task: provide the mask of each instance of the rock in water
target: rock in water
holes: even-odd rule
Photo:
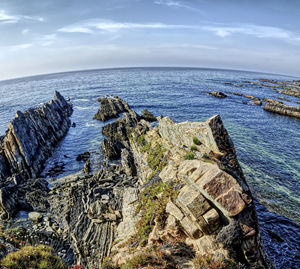
[[[31,108],[24,112],[17,111],[16,118],[9,123],[8,129],[0,147],[0,177],[3,179],[13,174],[22,174],[23,178],[37,177],[43,168],[43,165],[47,158],[51,156],[55,145],[66,135],[71,123],[69,117],[72,113],[72,105],[67,103],[60,93],[55,90],[54,100],[44,104],[40,107],[36,108]]]
[[[98,100],[101,104],[101,105],[98,111],[94,116],[94,120],[95,119],[102,121],[106,121],[113,118],[118,118],[119,114],[127,111],[128,112],[131,110],[128,104],[120,98],[117,96],[113,97],[109,97],[99,98]]]
[[[141,120],[142,119],[143,119],[149,122],[152,122],[157,121],[157,118],[149,111],[145,109],[146,110],[142,110]]]
[[[273,103],[267,102],[264,107],[264,110],[282,115],[290,116],[293,117],[300,118],[300,107],[298,106],[288,106],[283,104]]]
[[[222,92],[217,91],[213,91],[211,92],[205,92],[206,94],[219,98],[225,98],[228,96]]]

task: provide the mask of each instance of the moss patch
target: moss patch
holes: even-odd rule
[[[147,245],[148,237],[154,226],[155,222],[159,224],[159,228],[164,228],[167,215],[165,209],[169,199],[177,199],[178,191],[173,189],[173,187],[162,182],[157,182],[145,188],[141,193],[139,198],[139,202],[136,209],[136,214],[142,211],[142,215],[137,224],[137,233],[136,238],[138,245],[142,246]]]
[[[188,153],[184,156],[185,161],[186,160],[192,160],[196,159],[195,154],[192,152],[190,152]]]
[[[43,269],[65,269],[66,265],[62,262],[60,258],[53,253],[53,250],[50,246],[40,245],[35,247],[31,246],[27,246],[22,248],[18,251],[9,253],[6,257],[1,260],[1,265],[9,269],[26,269],[30,268]]]
[[[193,136],[193,143],[196,145],[200,145],[203,143],[198,139],[199,138],[195,136],[194,138]]]

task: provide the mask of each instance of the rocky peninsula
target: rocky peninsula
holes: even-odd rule
[[[19,210],[31,211],[31,218],[39,224],[32,223],[32,227],[22,233],[6,230],[5,234],[13,234],[15,239],[27,245],[48,244],[67,266],[80,265],[84,268],[193,268],[266,268],[274,268],[264,250],[252,195],[237,159],[234,146],[219,116],[215,115],[204,122],[186,122],[176,123],[168,117],[155,117],[148,111],[143,111],[142,115],[138,115],[125,101],[118,97],[107,97],[98,99],[101,105],[94,118],[105,122],[110,119],[118,118],[103,127],[102,132],[106,137],[102,142],[102,147],[105,157],[101,171],[88,172],[84,176],[76,174],[52,182],[50,187],[47,181],[39,176],[46,159],[50,157],[55,146],[67,132],[71,123],[69,117],[72,112],[72,108],[57,91],[54,100],[37,109],[30,109],[23,113],[17,111],[17,116],[10,124],[6,135],[1,138],[0,157],[0,173],[1,177],[0,198],[1,217],[12,221]],[[0,258],[21,248],[20,244],[11,244],[8,236],[0,235],[1,250]],[[150,124],[157,119],[158,124]]]

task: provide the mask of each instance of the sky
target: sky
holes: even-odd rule
[[[291,75],[300,77],[300,0],[127,0],[0,0],[0,80],[32,75],[77,70],[120,67],[169,66],[200,67],[248,70]]]

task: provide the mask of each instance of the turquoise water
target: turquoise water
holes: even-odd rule
[[[118,95],[123,98],[138,112],[145,108],[151,111],[156,115],[168,115],[176,121],[204,121],[209,117],[215,114],[220,114],[236,148],[238,156],[248,183],[258,201],[257,205],[264,241],[270,255],[276,263],[277,268],[295,268],[300,267],[299,257],[300,211],[299,183],[300,173],[300,120],[273,114],[265,111],[259,106],[242,104],[243,97],[232,95],[224,99],[214,98],[203,93],[207,91],[239,92],[259,97],[275,98],[280,95],[291,100],[291,105],[296,105],[297,98],[281,95],[269,88],[259,88],[246,85],[241,86],[242,81],[257,81],[261,78],[284,80],[291,80],[296,78],[282,76],[238,71],[231,71],[208,69],[166,68],[132,68],[85,71],[45,75],[18,79],[0,82],[0,134],[4,134],[9,122],[15,115],[16,110],[24,110],[50,100],[53,96],[54,90],[58,90],[66,97],[70,97],[75,109],[71,119],[77,126],[72,128],[46,164],[45,173],[56,163],[65,165],[65,171],[62,175],[73,173],[83,168],[83,164],[75,160],[77,155],[86,151],[92,152],[92,164],[94,169],[99,169],[102,157],[100,146],[102,137],[101,132],[102,123],[92,119],[99,106],[97,98],[104,95]],[[271,231],[276,232],[283,241],[273,237]],[[223,84],[230,81],[236,86]]]

